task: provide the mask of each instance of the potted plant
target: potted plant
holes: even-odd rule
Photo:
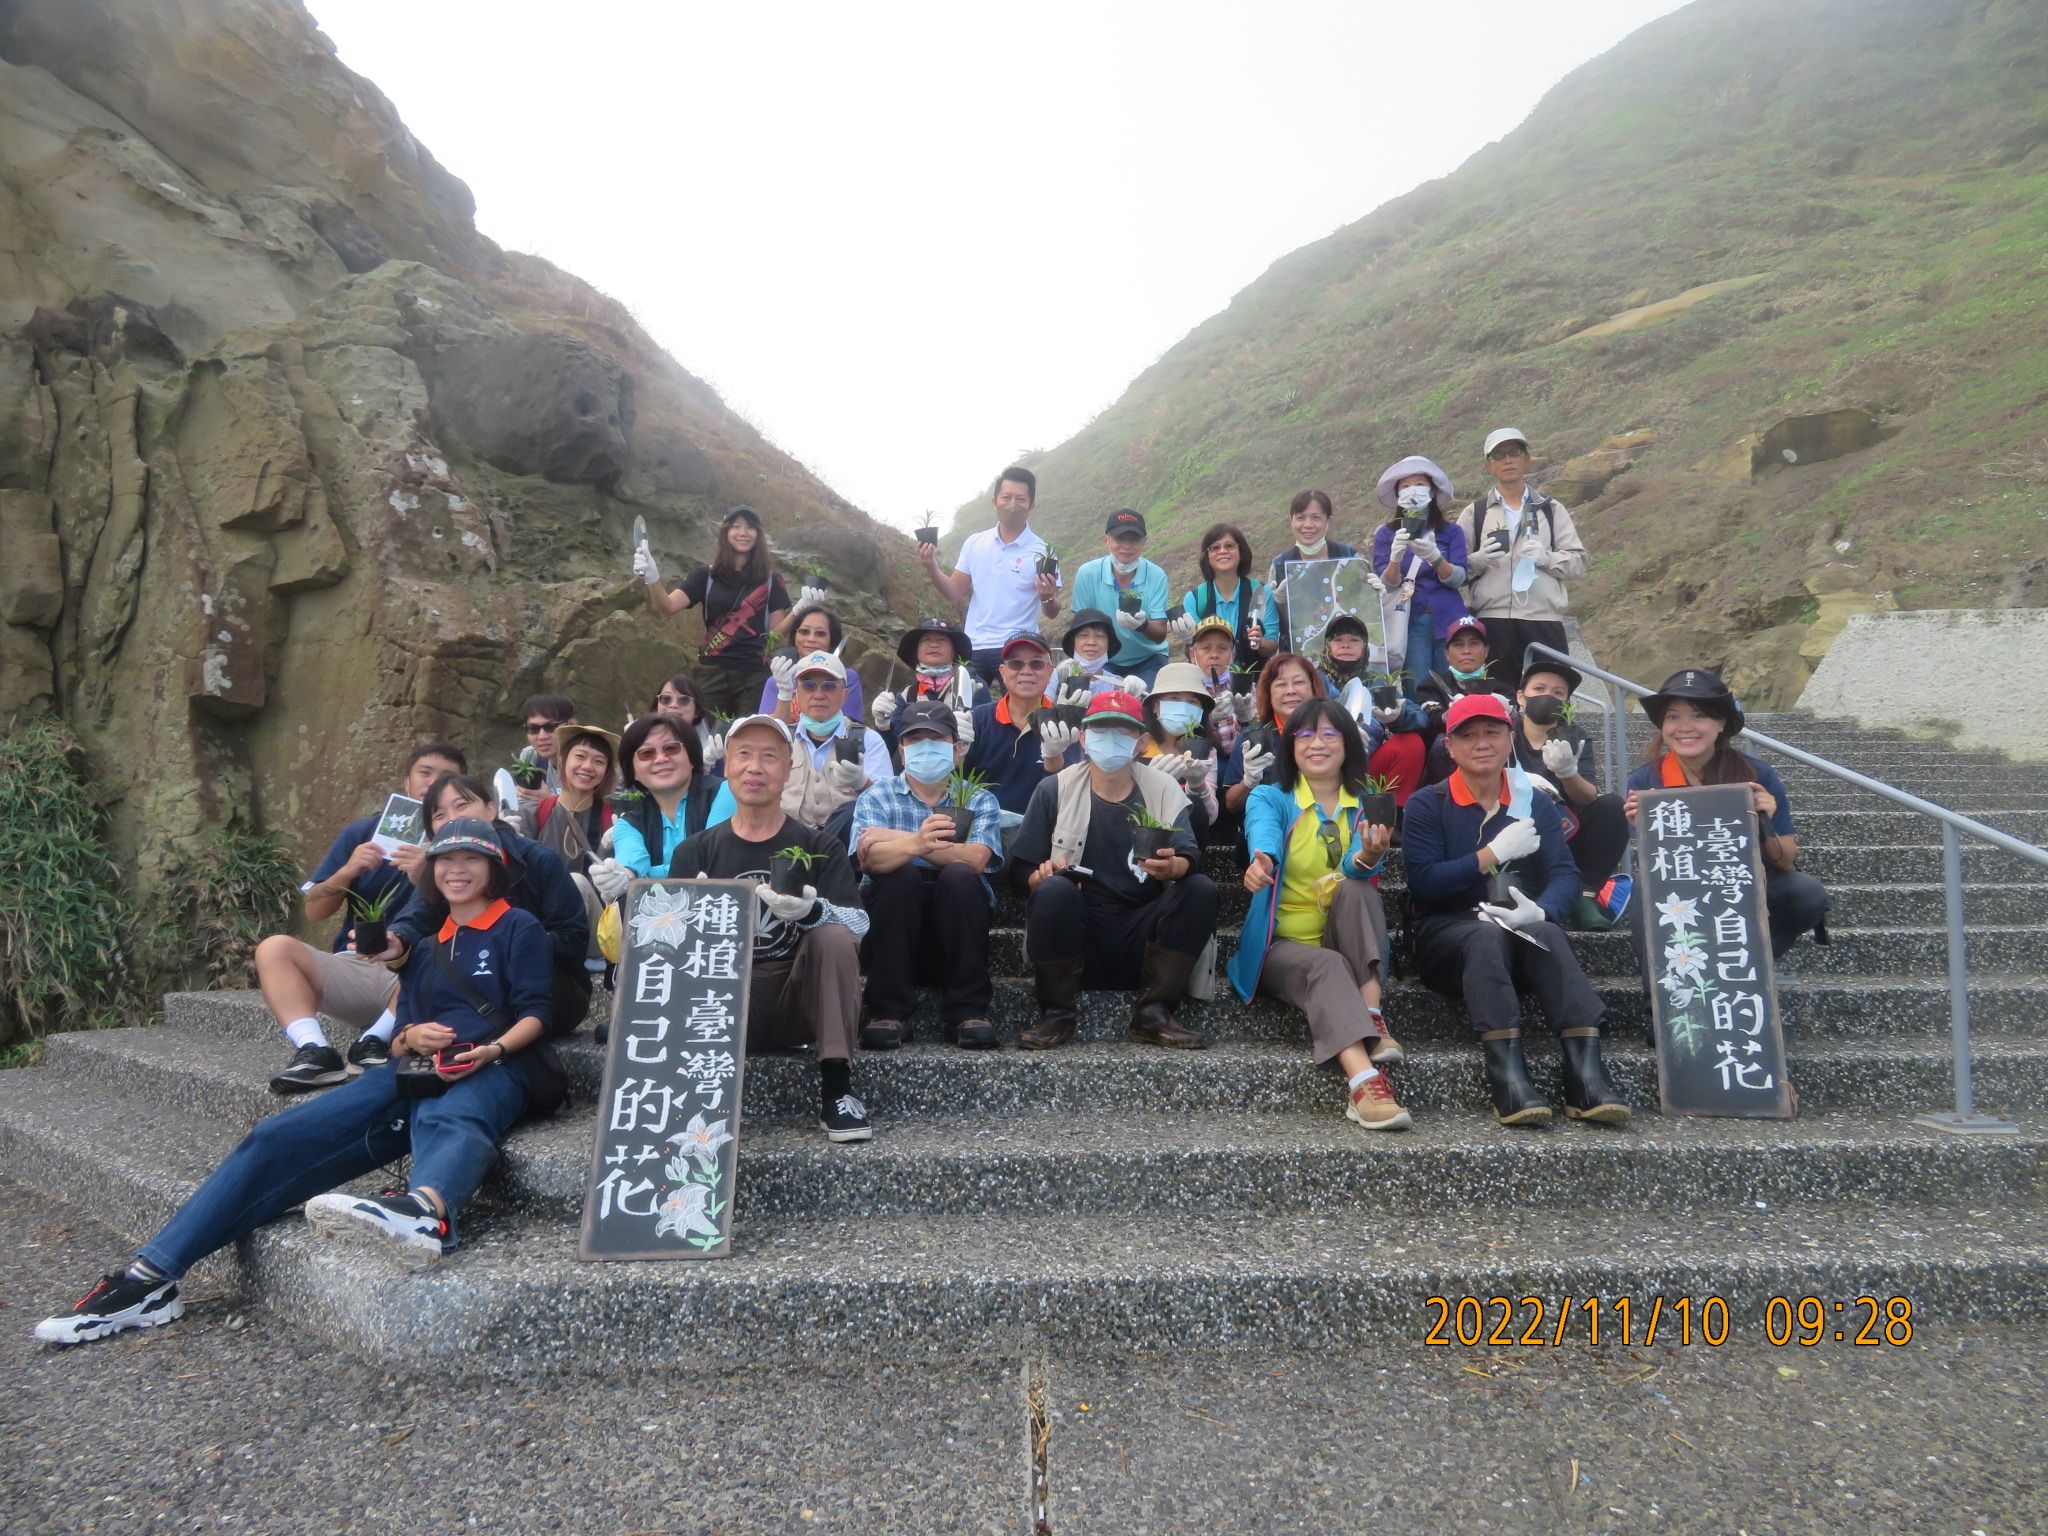
[[[1428,520],[1427,513],[1404,517],[1402,524],[1403,530],[1411,540],[1420,537],[1424,531]]]
[[[398,894],[411,890],[407,882],[393,882],[374,898],[363,898],[351,889],[345,895],[354,920],[353,935],[356,951],[359,955],[370,957],[381,955],[389,943],[387,920]]]
[[[514,760],[508,767],[507,772],[517,786],[524,789],[541,789],[546,783],[546,769],[540,762],[529,759],[522,755]]]
[[[822,592],[829,593],[830,581],[828,573],[820,568],[814,566],[809,568],[802,580],[802,585],[812,587]]]
[[[607,797],[609,803],[613,806],[616,813],[624,813],[645,798],[645,792],[636,787],[621,785]]]
[[[1280,743],[1280,732],[1277,727],[1266,724],[1256,724],[1245,729],[1240,738],[1242,746],[1247,749],[1255,745],[1277,759]]]
[[[1379,708],[1391,708],[1396,706],[1400,699],[1400,683],[1410,675],[1405,670],[1391,671],[1376,668],[1367,674],[1365,680],[1374,705]]]
[[[936,525],[928,523],[913,530],[913,536],[917,543],[937,546],[941,532]]]
[[[1386,776],[1368,774],[1361,783],[1360,816],[1368,825],[1393,827],[1398,824],[1398,807],[1393,791],[1395,780]]]
[[[1134,587],[1118,591],[1117,604],[1119,611],[1129,614],[1141,614],[1143,610],[1143,599]]]
[[[972,827],[971,805],[974,795],[981,791],[992,789],[992,780],[977,771],[956,769],[946,782],[947,802],[955,825],[954,843],[966,843]]]
[[[811,851],[798,844],[791,844],[773,852],[770,857],[770,888],[778,894],[800,896],[806,884],[811,884],[810,871],[825,860],[825,855]]]
[[[1140,862],[1161,856],[1169,851],[1175,830],[1172,824],[1161,821],[1141,805],[1129,812],[1131,824],[1134,859]]]
[[[842,763],[861,763],[865,761],[864,746],[864,729],[849,721],[846,727],[834,741],[833,747],[835,760]]]
[[[1038,557],[1036,569],[1039,576],[1049,576],[1057,578],[1060,572],[1059,558],[1048,547]]]

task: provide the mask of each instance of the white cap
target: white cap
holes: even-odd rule
[[[793,746],[793,739],[789,726],[773,715],[756,713],[736,720],[727,728],[725,735],[728,742],[743,730],[758,726],[767,728],[776,733],[785,744]]]
[[[809,673],[824,672],[844,683],[848,674],[843,661],[834,653],[819,651],[804,657],[797,664],[793,676],[800,676]]]
[[[1502,427],[1489,433],[1484,441],[1483,456],[1490,457],[1498,446],[1511,441],[1519,441],[1526,447],[1529,441],[1527,434],[1517,427]]]

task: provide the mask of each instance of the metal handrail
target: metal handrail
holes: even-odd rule
[[[1955,1109],[1916,1117],[1918,1122],[1953,1132],[1980,1134],[2016,1134],[2017,1126],[2008,1120],[1975,1112],[1972,1092],[1967,964],[1962,901],[1961,838],[1964,834],[2048,868],[2048,850],[2025,842],[1988,825],[1745,726],[1743,735],[1767,750],[1826,773],[1913,811],[1937,819],[1942,825]],[[1603,702],[1603,757],[1610,784],[1618,792],[1625,778],[1626,743],[1625,694],[1648,698],[1654,690],[1548,645],[1532,642],[1525,648],[1524,666],[1537,656],[1565,663],[1581,674],[1601,680],[1612,692]]]

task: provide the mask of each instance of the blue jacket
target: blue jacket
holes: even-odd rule
[[[1418,916],[1467,914],[1488,895],[1488,880],[1475,859],[1479,848],[1504,829],[1511,818],[1505,799],[1496,814],[1482,826],[1482,809],[1466,791],[1462,777],[1454,772],[1451,777],[1413,792],[1403,812],[1403,857],[1411,905]],[[1548,796],[1538,791],[1531,796],[1531,815],[1542,842],[1536,860],[1543,877],[1542,891],[1534,897],[1551,921],[1562,924],[1580,894],[1580,877],[1565,838],[1560,816]]]
[[[512,906],[537,917],[550,938],[555,965],[582,973],[590,939],[589,921],[582,897],[558,853],[507,828],[501,821],[496,827],[507,851],[512,884],[507,898]],[[430,885],[418,889],[388,931],[410,950],[438,931],[447,914],[446,903]]]
[[[397,1015],[401,1024],[434,1021],[453,1029],[458,1045],[473,1044],[510,1027],[525,1016],[537,1017],[545,1027],[552,1025],[552,963],[548,936],[537,918],[508,904],[481,926],[454,927],[451,919],[413,948],[403,969]],[[496,1018],[485,1021],[443,972],[434,955],[437,948],[445,950],[450,938],[453,944],[455,969],[496,1012]],[[507,1062],[516,1065],[522,1053],[515,1053]]]
[[[1248,796],[1244,812],[1246,838],[1249,854],[1266,853],[1274,862],[1273,883],[1253,897],[1235,954],[1227,967],[1228,978],[1242,999],[1249,1003],[1255,995],[1274,930],[1289,843],[1300,818],[1316,807],[1299,807],[1294,792],[1273,783],[1261,783]],[[1362,871],[1353,863],[1361,847],[1364,820],[1354,815],[1351,838],[1339,866],[1347,878],[1366,880],[1379,875],[1385,859]]]
[[[1032,728],[1022,731],[998,717],[1001,701],[977,704],[972,713],[975,738],[962,756],[961,769],[982,774],[989,782],[1000,808],[1021,815],[1029,806],[1032,794],[1046,778],[1035,715]]]

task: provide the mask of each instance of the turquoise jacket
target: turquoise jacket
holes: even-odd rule
[[[1289,843],[1300,818],[1312,811],[1321,816],[1318,806],[1298,807],[1294,793],[1271,782],[1257,786],[1247,799],[1244,814],[1246,838],[1250,854],[1266,853],[1274,862],[1273,882],[1253,897],[1235,954],[1227,967],[1228,978],[1242,999],[1249,1003],[1255,995],[1273,934]],[[1385,857],[1363,871],[1356,866],[1365,823],[1362,817],[1354,815],[1351,837],[1339,866],[1345,877],[1368,881],[1380,875]]]

